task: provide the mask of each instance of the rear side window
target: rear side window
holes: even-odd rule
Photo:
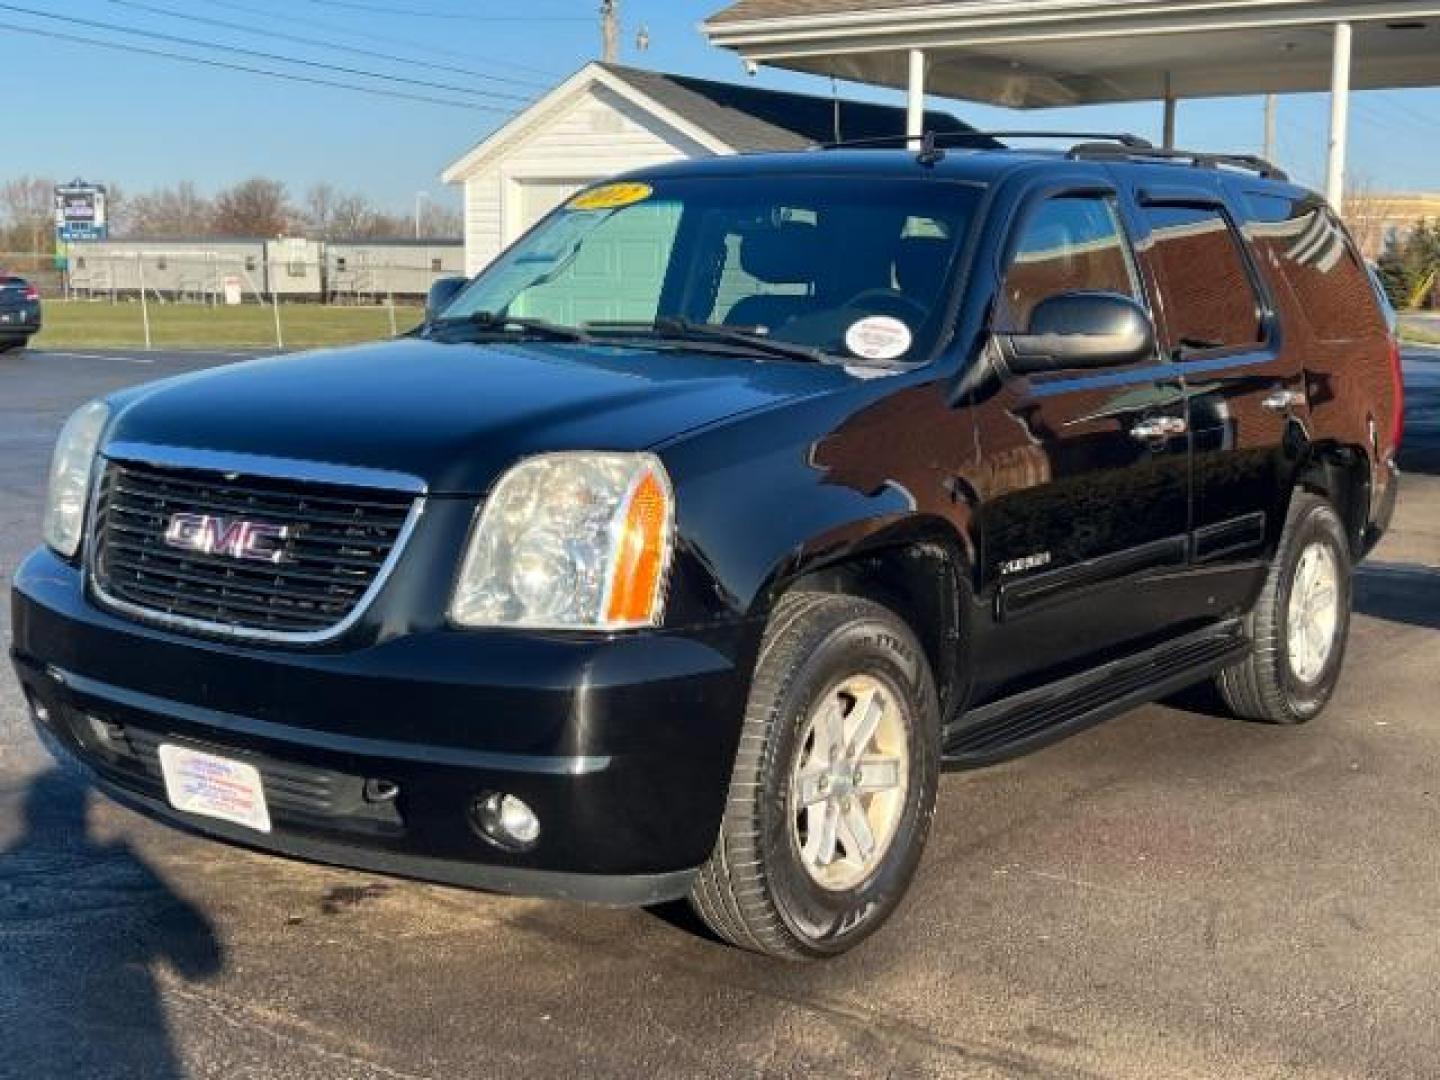
[[[1273,195],[1249,194],[1246,201],[1253,219],[1246,232],[1264,259],[1279,272],[1301,306],[1317,338],[1322,341],[1352,341],[1376,335],[1383,328],[1370,276],[1329,207],[1316,197],[1294,199]]]
[[[1190,353],[1242,348],[1260,343],[1264,339],[1261,305],[1238,237],[1224,215],[1214,207],[1146,207],[1143,212],[1150,230],[1150,243],[1172,344]]]
[[[1004,279],[995,325],[1003,332],[1027,332],[1034,309],[1045,299],[1068,292],[1097,290],[1137,297],[1137,281],[1129,249],[1113,202],[1105,197],[1063,197],[1053,198],[1042,204],[1022,225]]]

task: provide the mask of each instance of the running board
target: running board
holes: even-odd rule
[[[947,727],[943,744],[943,766],[948,769],[964,769],[994,764],[1049,744],[1130,709],[1167,696],[1200,681],[1243,658],[1250,644],[1237,620],[1164,643],[1147,650],[969,712]]]

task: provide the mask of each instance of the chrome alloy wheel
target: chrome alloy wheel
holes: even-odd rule
[[[1317,541],[1304,548],[1296,565],[1287,611],[1287,652],[1291,672],[1302,682],[1313,683],[1320,677],[1335,647],[1340,616],[1339,605],[1339,570],[1333,548]]]
[[[875,677],[857,675],[844,680],[821,697],[808,718],[790,785],[790,816],[792,832],[804,869],[816,884],[829,891],[846,891],[863,883],[880,865],[896,833],[905,805],[909,772],[908,734],[898,694]]]

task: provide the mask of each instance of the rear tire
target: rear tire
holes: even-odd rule
[[[1294,494],[1279,548],[1259,599],[1245,620],[1252,645],[1248,657],[1217,675],[1216,686],[1230,709],[1240,718],[1279,724],[1300,724],[1311,720],[1323,710],[1338,683],[1348,637],[1352,594],[1352,568],[1344,525],[1333,507],[1319,496],[1303,491]]]
[[[799,593],[786,596],[775,609],[762,643],[721,828],[714,851],[691,888],[691,906],[718,936],[737,946],[788,960],[833,956],[852,948],[886,921],[898,906],[918,865],[934,811],[939,759],[939,711],[931,669],[914,634],[894,612],[865,600],[837,595]]]

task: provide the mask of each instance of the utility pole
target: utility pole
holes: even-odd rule
[[[1272,162],[1276,161],[1278,150],[1278,95],[1272,93],[1266,96],[1265,103],[1265,121],[1263,157],[1268,161]]]
[[[602,60],[607,63],[619,63],[619,16],[620,0],[601,0],[600,9],[602,21]]]

